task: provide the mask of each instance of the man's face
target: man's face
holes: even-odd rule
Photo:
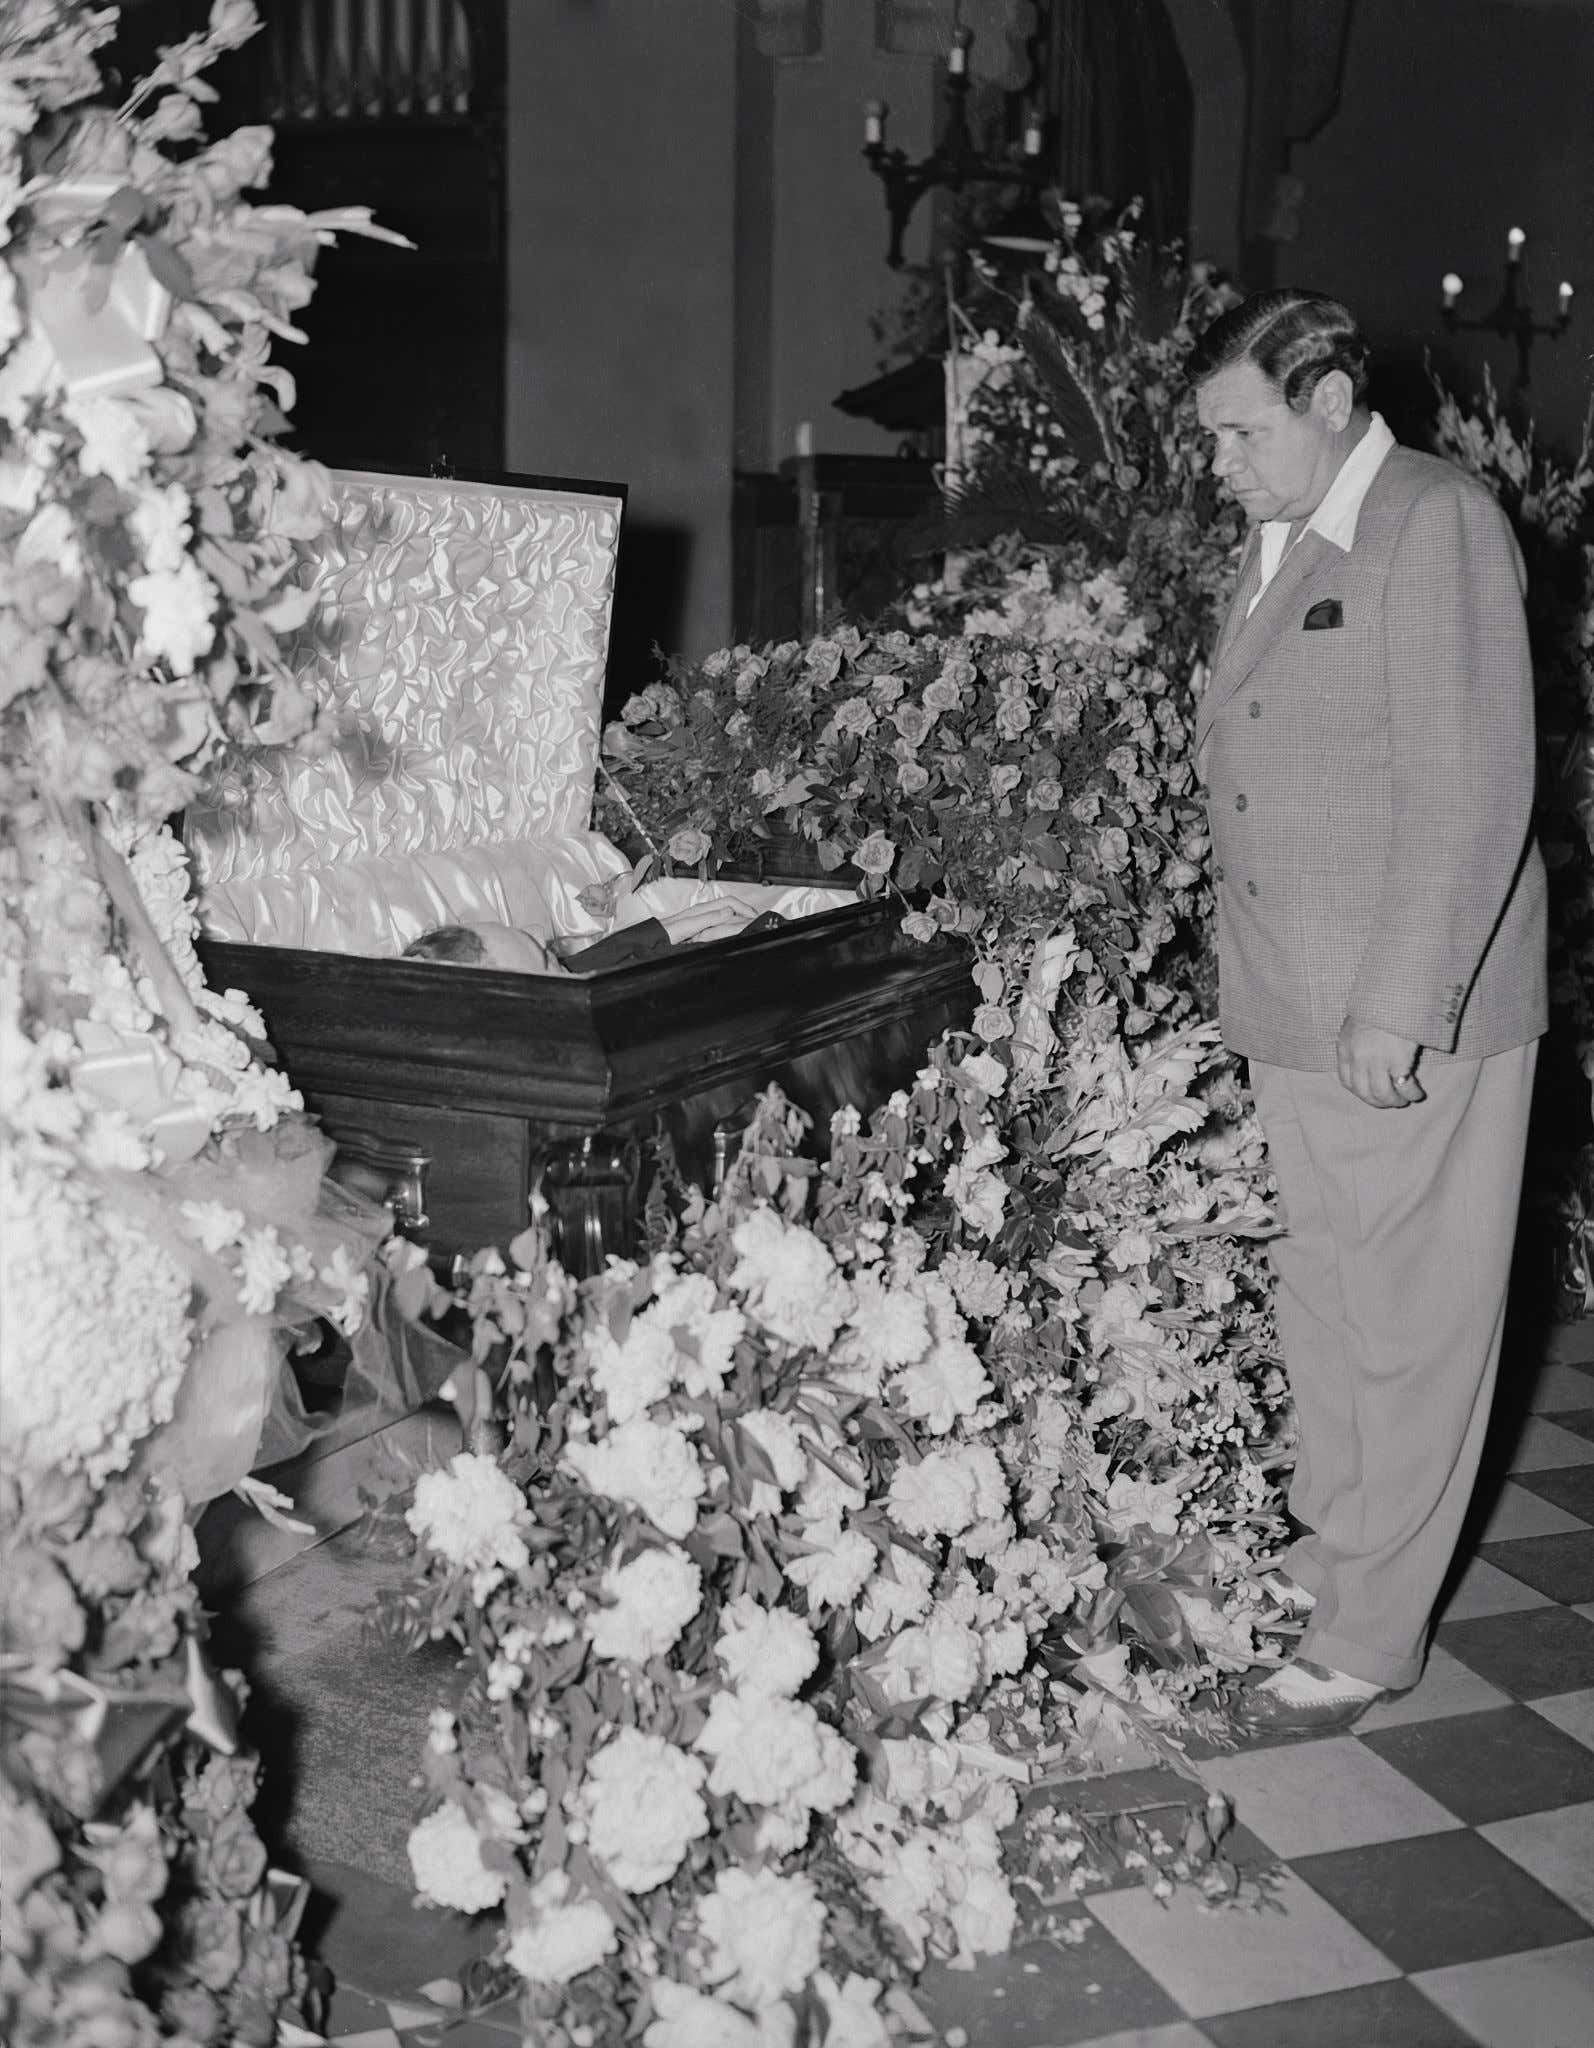
[[[1201,426],[1212,438],[1211,470],[1233,493],[1252,522],[1306,517],[1316,508],[1338,468],[1342,453],[1341,437],[1330,415],[1335,411],[1329,378],[1318,384],[1306,413],[1293,412],[1277,389],[1252,362],[1243,362],[1218,371],[1196,389],[1196,407]]]

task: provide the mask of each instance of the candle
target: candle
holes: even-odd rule
[[[864,109],[865,147],[878,147],[883,143],[887,105],[884,101],[877,99],[867,102]]]
[[[1453,271],[1445,274],[1442,280],[1443,304],[1446,310],[1453,309],[1463,290],[1463,279]]]
[[[1570,318],[1574,289],[1569,281],[1563,280],[1558,287],[1558,311],[1560,319],[1565,320]]]
[[[1040,113],[1034,108],[1029,106],[1026,110],[1023,134],[1023,154],[1029,158],[1039,157],[1043,149],[1044,135]]]
[[[814,431],[812,421],[803,420],[797,423],[795,434],[795,452],[798,458],[811,458],[814,453]]]
[[[966,75],[969,49],[973,39],[973,31],[961,27],[955,34],[948,56],[948,72],[956,78]]]
[[[1515,266],[1520,262],[1526,239],[1525,231],[1513,225],[1508,232],[1508,265]]]

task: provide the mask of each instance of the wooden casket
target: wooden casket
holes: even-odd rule
[[[940,1030],[967,1021],[973,998],[966,950],[904,938],[896,908],[827,889],[769,886],[759,898],[789,922],[591,974],[521,974],[397,957],[426,927],[499,920],[546,938],[601,937],[629,864],[590,824],[623,492],[605,487],[337,473],[328,533],[305,555],[316,603],[293,652],[297,675],[320,699],[330,744],[317,753],[248,759],[187,819],[210,981],[249,993],[288,1072],[339,1147],[340,1172],[394,1205],[405,1229],[442,1259],[517,1235],[541,1192],[565,1263],[582,1273],[633,1247],[658,1132],[665,1131],[687,1176],[711,1185],[758,1090],[773,1080],[814,1117],[821,1145],[832,1110],[850,1101],[867,1110],[909,1077]]]

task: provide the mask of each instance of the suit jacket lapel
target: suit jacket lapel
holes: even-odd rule
[[[1212,673],[1198,713],[1196,740],[1199,749],[1220,707],[1248,677],[1264,653],[1290,626],[1304,588],[1328,561],[1341,559],[1342,550],[1309,527],[1291,548],[1249,615],[1245,612],[1259,572],[1259,540],[1255,559],[1244,573],[1214,659]]]

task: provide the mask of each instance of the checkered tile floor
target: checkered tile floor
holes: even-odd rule
[[[921,2004],[941,2029],[961,2028],[971,2048],[1478,2048],[1587,2048],[1594,2040],[1594,1361],[1547,1365],[1526,1394],[1533,1413],[1502,1426],[1493,1474],[1479,1490],[1483,1524],[1449,1595],[1424,1682],[1408,1697],[1377,1707],[1352,1734],[1217,1757],[1193,1766],[1203,1782],[1233,1795],[1242,1829],[1242,1861],[1280,1869],[1275,1911],[1209,1910],[1182,1891],[1165,1907],[1138,1886],[1089,1898],[1090,1930],[1080,1946],[1023,1948],[968,1973],[936,1972],[920,1989]],[[518,2035],[512,2011],[461,2021],[429,2005],[420,1988],[457,1968],[478,1936],[447,1916],[417,1913],[398,1888],[330,1865],[310,1874],[336,1902],[320,1951],[340,1978],[328,2029],[344,2048],[502,2048]],[[1183,1805],[1192,1788],[1167,1771],[1136,1770],[1092,1782],[1092,1805],[1142,1806],[1162,1795]]]

